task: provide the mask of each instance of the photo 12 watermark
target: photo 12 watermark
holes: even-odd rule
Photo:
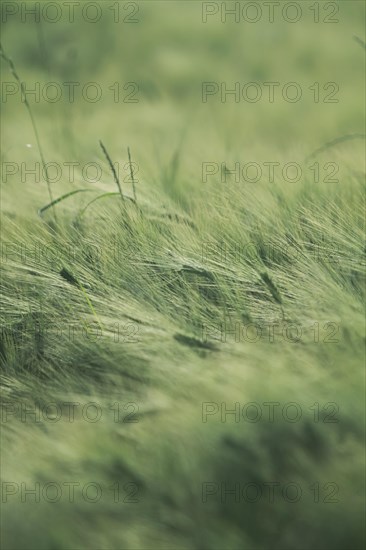
[[[2,183],[6,184],[15,180],[27,184],[33,184],[48,181],[51,185],[58,182],[69,183],[77,183],[81,181],[87,184],[91,184],[101,182],[110,179],[110,166],[94,161],[87,162],[71,161],[57,162],[59,161],[50,161],[43,163],[36,161],[32,162],[28,161],[19,162],[11,161],[4,161],[1,165],[1,179]],[[113,168],[117,177],[120,182],[132,185],[140,182],[138,178],[139,165],[135,162],[113,162]]]
[[[278,481],[266,481],[261,483],[250,481],[245,483],[237,482],[230,483],[226,482],[219,483],[212,481],[206,481],[202,483],[201,490],[202,503],[210,503],[214,502],[224,504],[252,504],[261,502],[265,502],[271,504],[278,504],[281,502],[293,504],[297,503],[302,500],[307,500],[314,503],[336,504],[340,502],[339,495],[340,489],[338,484],[334,481],[324,482],[315,481],[313,484],[306,485],[293,481],[285,483]]]
[[[293,24],[306,20],[315,23],[335,24],[340,22],[339,6],[339,2],[314,2],[262,1],[228,1],[220,2],[204,1],[201,6],[201,19],[202,23],[215,23],[220,22],[224,24],[237,23],[245,24],[266,23],[275,23],[282,22]]]
[[[281,83],[277,81],[259,82],[254,81],[248,82],[229,82],[208,81],[202,82],[201,89],[201,95],[202,103],[214,102],[229,103],[247,103],[251,104],[261,102],[273,104],[277,102],[283,102],[293,104],[297,103],[302,100],[316,103],[329,104],[339,103],[340,100],[338,94],[340,90],[339,84],[332,81],[323,83],[317,82],[313,82],[306,85],[293,81]]]
[[[139,93],[140,89],[138,83],[132,81],[111,83],[91,81],[87,82],[71,81],[59,82],[55,81],[43,82],[26,82],[2,81],[1,86],[1,103],[5,103],[16,100],[21,103],[36,104],[44,103],[53,104],[61,102],[71,104],[82,101],[88,104],[93,104],[101,101],[106,98],[116,103],[139,103],[140,99]]]
[[[315,423],[339,423],[340,420],[338,415],[340,408],[336,402],[329,402],[322,404],[315,402],[310,405],[306,405],[291,401],[284,403],[277,401],[271,401],[259,402],[251,401],[246,403],[234,402],[202,402],[202,423],[212,422],[229,423],[239,423],[243,422],[254,423],[262,422],[273,423],[279,422],[296,423],[303,421],[311,421]]]
[[[279,182],[296,183],[300,181],[306,181],[309,183],[339,183],[339,178],[337,176],[339,172],[339,165],[334,162],[322,162],[321,164],[317,161],[305,166],[296,161],[279,162],[274,160],[258,162],[254,161],[239,162],[229,163],[225,161],[218,162],[214,161],[203,161],[201,165],[201,182],[206,183],[214,179],[219,175],[219,180],[223,183],[235,182],[236,183],[274,183]]]
[[[105,20],[109,23],[124,24],[135,24],[140,22],[140,9],[143,4],[139,2],[125,1],[74,1],[69,1],[38,2],[30,1],[17,2],[13,1],[6,1],[1,3],[1,20],[3,24],[15,20],[24,24],[40,23],[55,24],[61,21],[63,23],[78,24],[80,20],[86,23],[95,24]]]
[[[6,327],[3,326],[0,330],[0,334],[5,342],[13,338],[18,344],[33,341],[36,346],[37,343],[41,345],[46,342],[50,345],[54,343],[66,342],[71,343],[79,343],[83,342],[88,343],[131,344],[139,343],[140,324],[136,322],[132,322],[128,321],[124,323],[114,322],[107,325],[96,321],[70,322],[49,322],[46,318],[42,318],[42,312],[33,319],[26,315],[16,322]]]
[[[134,402],[123,402],[115,401],[107,405],[103,403],[92,401],[84,403],[76,401],[54,401],[30,404],[29,402],[17,401],[2,402],[0,406],[1,414],[1,422],[5,424],[15,419],[23,423],[38,424],[51,423],[49,424],[83,422],[94,424],[101,422],[128,423],[135,423],[139,422],[139,414],[140,408],[138,403]]]
[[[30,503],[34,504],[45,503],[82,503],[93,504],[101,502],[107,502],[119,504],[137,504],[141,501],[140,486],[134,482],[121,483],[117,481],[107,486],[103,483],[92,481],[84,483],[75,480],[59,482],[51,480],[46,482],[24,482],[5,481],[1,482],[1,502],[4,504],[15,503]]]
[[[3,265],[15,263],[30,267],[43,266],[47,266],[60,271],[60,275],[63,279],[65,274],[62,270],[65,262],[69,264],[78,266],[81,262],[90,266],[99,265],[106,268],[120,265],[127,260],[134,261],[138,261],[140,250],[135,243],[127,242],[123,242],[119,237],[121,236],[112,234],[109,238],[109,242],[104,246],[95,243],[87,238],[80,238],[79,243],[64,241],[66,242],[47,242],[34,238],[32,242],[28,241],[24,242],[20,241],[2,241],[0,249],[0,257]],[[164,245],[152,241],[149,243],[150,249],[156,253],[163,254],[165,250]],[[110,330],[116,330],[115,327]],[[86,282],[84,286],[88,286]]]
[[[263,256],[269,261],[275,262],[280,257],[291,263],[304,259],[316,262],[338,264],[342,253],[336,243],[329,242],[325,235],[321,234],[315,242],[291,239],[291,242],[286,243],[282,242],[261,241],[237,242],[206,242],[201,245],[201,258],[203,262],[212,261],[229,262],[232,264],[239,264],[242,262],[247,262]]]
[[[340,343],[339,336],[340,324],[330,321],[322,322],[316,321],[311,324],[303,325],[296,323],[282,323],[278,322],[261,324],[253,322],[247,323],[238,322],[225,322],[214,324],[202,324],[201,340],[205,343],[209,342],[234,343],[241,343],[254,344],[259,342],[272,344],[277,343],[299,344],[303,343],[326,344],[336,344]]]

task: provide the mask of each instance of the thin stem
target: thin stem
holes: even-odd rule
[[[362,39],[355,35],[354,34],[353,38],[358,44],[366,50],[366,44]]]
[[[125,201],[120,183],[120,182],[111,159],[104,145],[100,139],[99,143],[102,150],[104,154],[111,169],[115,182],[116,183],[120,193],[123,202]]]
[[[5,53],[0,42],[0,56],[8,63],[11,72],[14,77],[19,84],[23,101],[27,109],[29,114],[37,145],[42,164],[50,198],[50,202],[53,203],[53,197],[47,168],[36,124],[30,105],[27,99],[26,94],[24,87],[24,83],[20,79],[13,62]],[[56,212],[53,206],[52,208],[55,220],[57,222]]]
[[[130,152],[130,148],[129,147],[127,148],[128,154],[129,162],[131,178],[132,182],[133,192],[135,202],[137,201],[136,194],[135,182],[134,179],[132,165]]]

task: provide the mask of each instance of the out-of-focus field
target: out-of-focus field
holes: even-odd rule
[[[86,162],[103,159],[97,140],[105,139],[114,161],[126,160],[126,148],[129,144],[140,169],[140,175],[147,183],[161,179],[162,169],[179,150],[179,176],[186,185],[202,188],[201,168],[204,161],[230,162],[275,161],[282,155],[286,161],[300,161],[325,142],[346,134],[363,133],[364,51],[353,39],[354,35],[363,37],[364,5],[360,1],[338,2],[339,12],[333,14],[334,8],[319,6],[319,23],[314,23],[315,9],[310,2],[301,2],[302,16],[297,23],[286,22],[282,15],[269,22],[269,8],[262,5],[260,21],[251,24],[240,17],[238,24],[228,14],[226,23],[221,22],[221,13],[206,16],[207,23],[201,21],[206,10],[201,2],[143,2],[127,7],[121,1],[118,14],[112,3],[102,1],[100,20],[94,23],[83,20],[81,7],[74,9],[74,22],[70,23],[70,12],[63,6],[61,20],[53,24],[41,18],[39,25],[21,10],[3,25],[3,45],[8,55],[13,58],[20,76],[30,90],[39,86],[39,95],[28,96],[37,122],[47,162]],[[3,160],[29,163],[38,161],[33,132],[19,92],[13,93],[10,88],[2,105]],[[260,84],[262,97],[255,104],[228,94],[224,103],[219,92],[202,103],[202,82],[225,82],[228,90],[253,82]],[[18,174],[9,183],[26,207],[34,194],[29,176],[25,185],[16,185]],[[361,152],[357,161],[362,162],[362,142],[342,147],[342,168],[346,171],[356,152]],[[283,98],[283,86],[293,81],[300,87],[301,99],[294,104]],[[100,99],[94,103],[82,96],[86,83],[97,82]],[[64,176],[54,187],[60,192],[73,188]],[[3,62],[2,75],[4,82],[13,81],[7,67]],[[273,87],[273,102],[269,101],[270,87],[262,83],[279,83]],[[97,17],[98,13],[92,7],[86,12],[90,19]],[[92,87],[84,91],[92,99],[98,92]],[[51,8],[46,13],[49,19],[56,18],[57,12]],[[248,88],[247,97],[256,98],[256,89]],[[54,104],[46,98],[56,98],[60,89],[63,95]],[[288,95],[296,98],[297,90],[289,88]],[[75,169],[81,183],[87,184],[82,174]],[[247,18],[255,19],[255,12],[248,9]],[[50,82],[58,82],[58,90],[46,85]],[[74,103],[72,99],[72,82],[76,82]],[[297,13],[289,8],[288,17],[293,19]],[[313,83],[319,83],[319,97]],[[281,14],[282,4],[273,14]],[[39,192],[45,191],[45,187],[38,184]],[[324,90],[326,83],[335,83]],[[128,82],[135,84],[124,89]],[[68,176],[66,166],[63,175]]]

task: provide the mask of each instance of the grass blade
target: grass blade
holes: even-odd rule
[[[93,199],[82,209],[78,215],[79,218],[83,215],[88,207],[93,203],[102,198],[109,196],[114,196],[119,195],[119,192],[106,192],[108,193],[104,193]]]
[[[119,179],[115,170],[114,166],[110,157],[104,145],[100,139],[99,143],[102,150],[104,154],[111,169],[115,182],[116,183],[123,202],[125,201],[123,194]]]
[[[356,139],[365,139],[366,135],[366,134],[351,134],[349,135],[345,135],[326,143],[314,151],[314,152],[307,156],[305,160],[307,161],[311,159],[329,148],[334,147],[334,146],[344,142]]]
[[[131,158],[130,149],[128,146],[127,150],[128,152],[129,164],[130,168],[130,172],[132,183],[134,199],[136,202],[136,191],[134,178],[133,173]]]
[[[91,189],[79,189],[67,193],[59,197],[38,210],[38,214],[40,215],[51,207],[54,207],[54,205],[68,198],[69,197],[81,192],[94,192],[97,190]]]
[[[353,38],[358,44],[366,50],[366,44],[362,39],[355,35],[354,34]]]
[[[51,188],[47,167],[45,161],[35,120],[29,103],[27,99],[24,87],[24,83],[20,79],[13,62],[5,53],[0,42],[0,56],[8,63],[11,72],[15,79],[19,84],[23,101],[28,111],[30,118],[32,127],[34,132],[37,145],[43,168],[48,189],[49,197],[51,202],[49,203],[53,206],[54,203]],[[56,212],[53,208],[53,212],[55,220],[57,223]]]

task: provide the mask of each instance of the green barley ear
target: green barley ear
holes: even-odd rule
[[[60,271],[60,273],[61,277],[71,284],[75,286],[79,287],[79,283],[77,280],[66,268],[62,268]]]
[[[55,220],[57,223],[56,212],[53,205],[54,204],[48,172],[39,136],[34,116],[32,110],[28,101],[26,95],[24,88],[24,83],[20,79],[20,77],[16,70],[15,66],[13,62],[6,54],[0,42],[0,57],[4,59],[7,63],[9,65],[10,71],[13,76],[18,83],[20,87],[22,98],[30,117],[32,127],[34,132],[37,145],[42,164],[43,169],[48,189],[49,196],[52,207]]]
[[[265,272],[264,272],[260,274],[260,275],[262,279],[267,286],[273,298],[277,303],[281,305],[283,304],[282,299],[280,293],[275,284],[269,275]]]

